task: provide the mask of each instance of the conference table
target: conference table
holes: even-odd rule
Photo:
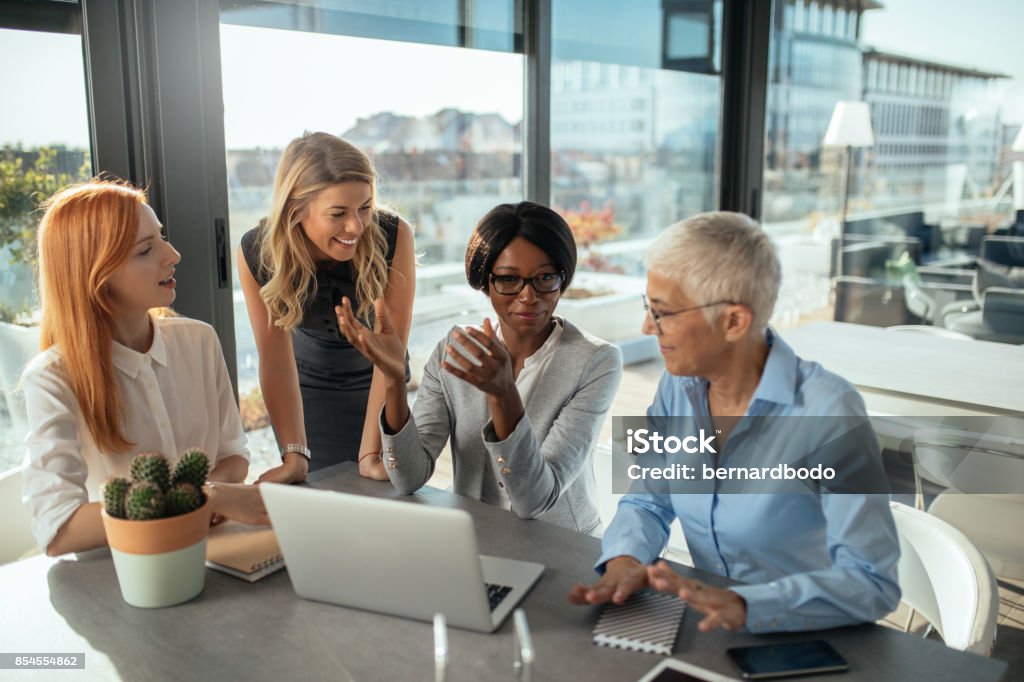
[[[0,677],[15,680],[91,679],[156,680],[180,679],[285,680],[433,680],[433,625],[306,600],[295,596],[285,570],[252,584],[209,570],[204,591],[193,601],[165,609],[136,609],[122,601],[109,551],[97,549],[73,560],[36,557],[0,567],[3,613],[0,619],[0,647],[5,652],[44,653],[84,653],[84,670],[2,670]],[[600,541],[541,521],[518,520],[509,512],[429,487],[411,496],[399,497],[389,483],[364,480],[350,463],[312,473],[309,484],[317,488],[398,499],[408,503],[464,509],[473,515],[481,553],[544,563],[547,570],[523,602],[536,652],[533,680],[636,680],[661,660],[661,656],[594,646],[590,639],[600,608],[571,606],[565,599],[574,582],[594,580],[592,564],[599,553]],[[943,644],[872,624],[808,633],[763,635],[697,632],[698,614],[685,615],[673,655],[722,674],[737,675],[725,652],[728,647],[816,639],[827,639],[850,663],[850,671],[835,680],[999,680],[1007,667],[1004,662],[952,650]],[[448,680],[513,680],[514,635],[511,618],[493,635],[450,629]],[[716,585],[727,585],[728,580],[677,565],[678,571]]]
[[[988,415],[1018,417],[1024,413],[1024,391],[1021,386],[1024,375],[1024,346],[975,340],[963,340],[840,322],[816,322],[783,332],[782,337],[801,358],[818,362],[825,368],[843,377],[855,385],[864,398],[869,413],[908,416],[957,416]]]

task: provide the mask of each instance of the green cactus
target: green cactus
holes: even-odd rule
[[[110,480],[105,483],[103,487],[103,491],[104,508],[109,516],[122,519],[126,518],[126,509],[125,502],[126,494],[131,486],[131,482],[124,478],[117,477]]]
[[[147,520],[163,518],[165,509],[165,496],[156,483],[146,481],[133,483],[127,494],[126,501],[127,520]]]
[[[130,470],[133,481],[138,482],[144,481],[154,483],[162,493],[168,490],[170,479],[170,471],[168,463],[164,456],[158,453],[141,453],[132,460]]]
[[[167,516],[174,516],[188,513],[197,509],[202,506],[203,500],[203,496],[199,489],[190,483],[182,482],[172,487],[167,495],[166,502],[166,506]]]
[[[171,479],[171,486],[184,482],[190,483],[198,489],[202,488],[207,478],[209,471],[209,461],[206,454],[200,449],[192,448],[183,453],[176,464]]]

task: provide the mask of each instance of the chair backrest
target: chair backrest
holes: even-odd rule
[[[980,256],[996,263],[1013,267],[1024,267],[1024,237],[992,235],[983,237],[980,247]]]
[[[26,424],[24,403],[18,385],[21,373],[25,366],[39,351],[40,331],[38,327],[24,327],[6,323],[0,323],[0,400],[4,401],[14,429],[23,435]]]
[[[999,603],[998,591],[994,576],[985,558],[966,536],[949,524],[927,513],[896,502],[890,502],[899,537],[901,555],[898,567],[898,578],[902,593],[902,601],[918,612],[932,624],[948,647],[988,656],[994,644]]]
[[[915,263],[920,264],[922,249],[921,241],[917,238],[894,236],[876,236],[853,234],[848,234],[843,237],[842,250],[843,255],[842,268],[842,275],[866,277],[882,280],[886,277],[885,261],[898,259],[905,251]],[[836,237],[831,244],[831,276],[836,276],[834,272],[840,240]]]
[[[887,286],[885,282],[881,280],[852,276],[843,276],[835,279],[835,297],[834,319],[838,321],[885,327],[915,322],[908,311],[903,297],[904,291],[902,287]]]
[[[37,547],[31,531],[30,521],[31,517],[21,500],[22,488],[21,468],[19,467],[0,475],[0,516],[3,520],[3,532],[0,536],[0,564],[11,562],[30,554],[34,554]]]
[[[997,332],[1020,335],[1024,338],[1024,290],[994,287],[986,289],[982,294],[982,310],[984,322],[992,327]]]

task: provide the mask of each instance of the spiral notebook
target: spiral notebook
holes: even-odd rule
[[[593,633],[593,644],[657,654],[671,655],[686,606],[677,596],[647,590],[633,593],[622,605],[608,604],[602,612]]]
[[[227,521],[211,529],[207,542],[207,555],[206,566],[250,582],[254,582],[286,567],[272,527],[252,526],[231,521]]]

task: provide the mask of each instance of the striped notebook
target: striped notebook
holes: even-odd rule
[[[687,606],[676,596],[645,590],[633,594],[621,605],[608,604],[603,611],[593,632],[593,644],[671,656],[677,633]]]

